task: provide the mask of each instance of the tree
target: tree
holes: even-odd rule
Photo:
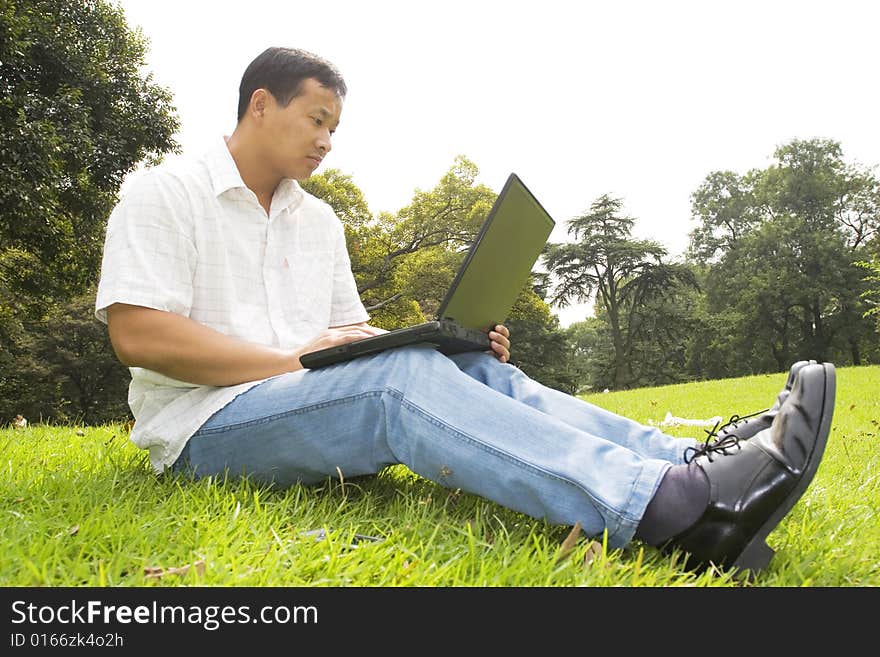
[[[782,371],[796,358],[843,359],[859,365],[864,349],[873,349],[870,326],[864,319],[864,282],[856,264],[880,227],[880,186],[870,170],[844,163],[840,144],[830,140],[795,140],[776,149],[776,162],[765,170],[754,170],[741,177],[728,172],[710,174],[692,198],[694,217],[701,223],[691,234],[690,254],[695,260],[709,266],[706,288],[710,305],[728,320],[717,328],[732,335],[719,341],[735,348],[733,375],[773,370]]]
[[[540,284],[534,285],[530,282],[521,291],[506,322],[511,334],[511,362],[532,378],[549,387],[571,394],[579,392],[583,386],[584,376],[580,367],[581,362],[571,357],[571,344],[566,333],[559,328],[559,321],[542,297],[543,290]]]
[[[877,322],[877,329],[880,333],[880,261],[876,257],[869,261],[857,261],[857,265],[867,270],[864,280],[868,285],[861,295],[868,307],[864,314],[864,317],[874,317]]]
[[[363,193],[357,186],[350,175],[346,174],[335,168],[329,168],[300,182],[303,189],[329,204],[347,229],[355,231],[371,223],[373,218]]]
[[[140,75],[146,48],[145,38],[127,28],[122,10],[100,0],[69,2],[62,0],[14,0],[3,3],[0,32],[0,162],[0,263],[12,292],[34,318],[54,299],[69,299],[82,292],[97,279],[106,219],[115,202],[122,179],[139,162],[177,148],[173,136],[178,127],[168,92]]]
[[[497,195],[487,186],[475,183],[480,170],[464,156],[457,156],[452,166],[431,191],[416,190],[412,201],[395,215],[381,214],[377,222],[378,232],[371,235],[371,265],[359,282],[359,290],[368,309],[372,311],[408,298],[418,301],[423,314],[432,314],[439,304],[455,273],[458,264],[464,257]],[[413,260],[431,260],[431,266],[426,261],[420,266],[414,265]],[[429,271],[430,286],[425,287],[424,274]],[[418,289],[418,295],[411,296]]]
[[[613,385],[614,373],[614,356],[613,347],[607,322],[595,316],[571,324],[563,331],[569,346],[569,359],[575,380],[575,393],[608,389]]]
[[[416,190],[412,202],[396,214],[384,213],[372,218],[363,196],[350,177],[336,170],[328,170],[304,181],[303,188],[330,203],[344,224],[355,277],[362,300],[370,313],[372,324],[390,329],[422,322],[436,313],[460,265],[497,195],[488,187],[475,183],[478,172],[475,163],[460,155],[431,191]],[[545,287],[537,274],[523,286],[506,322],[514,335],[512,358],[534,378],[552,387],[569,392],[576,390],[578,375],[568,359],[569,345],[544,299]]]
[[[143,160],[152,161],[177,148],[173,135],[179,126],[167,91],[140,74],[146,50],[146,38],[127,27],[122,10],[102,0],[6,0],[0,3],[0,162],[0,308],[0,334],[5,342],[0,347],[0,399],[15,400],[21,392],[15,373],[18,364],[31,358],[26,341],[58,307],[85,293],[98,278],[105,225],[124,176]]]
[[[637,337],[647,317],[647,302],[665,296],[678,284],[696,286],[696,280],[692,271],[684,265],[665,263],[666,250],[656,242],[648,240],[633,240],[630,236],[635,220],[621,214],[622,200],[605,195],[600,197],[592,204],[589,212],[568,221],[568,232],[576,241],[560,244],[548,244],[543,257],[545,265],[556,279],[550,302],[562,306],[574,300],[585,302],[596,296],[596,304],[604,310],[609,325],[614,356],[613,388],[625,388],[635,381],[632,362]]]
[[[373,321],[378,326],[390,329],[422,321],[435,312],[496,196],[489,187],[475,182],[479,171],[475,164],[463,156],[458,156],[452,166],[431,191],[416,190],[411,203],[394,214],[387,213],[371,216],[363,195],[349,176],[332,169],[304,181],[304,188],[330,204],[345,225],[347,242],[359,294]]]
[[[861,253],[862,259],[854,263],[862,270],[864,289],[860,296],[866,306],[862,317],[876,320],[875,328],[877,333],[880,334],[880,236],[875,236],[865,246]]]
[[[699,300],[702,295],[698,285],[693,282],[698,278],[695,272],[692,279],[690,274],[683,280],[673,281],[663,294],[647,298],[640,309],[642,319],[635,324],[630,361],[632,368],[633,386],[642,387],[676,383],[692,379],[687,372],[688,356],[688,345],[699,328]]]
[[[754,186],[754,172],[742,177],[731,171],[711,172],[691,197],[694,216],[699,218],[700,224],[692,231],[690,247],[692,255],[701,262],[714,261],[719,254],[726,253],[737,246],[741,238],[751,230],[760,220],[753,190]]]
[[[34,327],[24,339],[26,349],[16,360],[12,372],[19,392],[16,399],[0,401],[0,417],[10,417],[18,413],[34,420],[61,422],[76,421],[92,425],[131,419],[126,393],[130,379],[128,369],[118,361],[108,339],[105,326],[96,320],[93,315],[95,292],[93,288],[69,302],[53,307],[45,321]]]

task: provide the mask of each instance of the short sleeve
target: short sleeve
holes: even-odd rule
[[[107,226],[100,278],[96,297],[95,316],[106,324],[106,308],[115,303],[133,304],[188,316],[191,308],[193,295],[193,275],[197,261],[192,231],[192,212],[182,183],[169,173],[154,169],[133,181],[111,214]]]

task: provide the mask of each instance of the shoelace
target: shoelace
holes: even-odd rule
[[[735,448],[740,449],[740,438],[730,432],[722,438],[718,439],[718,434],[731,426],[735,428],[744,420],[766,413],[769,409],[765,409],[745,416],[732,415],[725,424],[721,425],[719,420],[711,430],[705,429],[707,437],[703,444],[698,447],[689,447],[685,449],[684,457],[685,463],[689,463],[693,460],[704,455],[712,462],[712,453],[719,453],[728,456],[728,450]]]

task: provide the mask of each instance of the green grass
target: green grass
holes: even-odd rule
[[[270,490],[246,481],[200,480],[152,475],[145,454],[129,442],[124,427],[34,427],[0,430],[3,457],[0,481],[0,586],[617,586],[634,587],[689,586],[707,587],[880,586],[880,366],[838,368],[834,421],[825,458],[810,488],[768,539],[777,553],[767,570],[750,582],[713,569],[695,574],[684,570],[679,559],[636,542],[621,550],[609,550],[601,541],[580,537],[574,546],[564,545],[571,528],[552,526],[471,495],[449,491],[396,466],[377,476],[351,481],[330,481],[319,487]],[[667,411],[678,417],[702,418],[761,410],[771,404],[786,378],[786,373],[590,395],[588,401],[644,422],[663,420]],[[705,437],[698,426],[666,429],[675,436]],[[350,544],[354,534],[378,536],[382,541]],[[329,538],[319,541],[302,533],[324,527]]]

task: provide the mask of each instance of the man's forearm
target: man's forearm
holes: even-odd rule
[[[300,369],[299,352],[274,348],[235,339],[177,314],[127,304],[114,304],[108,308],[108,323],[110,339],[118,358],[126,366],[146,368],[172,378],[196,384],[222,386],[257,380]]]

